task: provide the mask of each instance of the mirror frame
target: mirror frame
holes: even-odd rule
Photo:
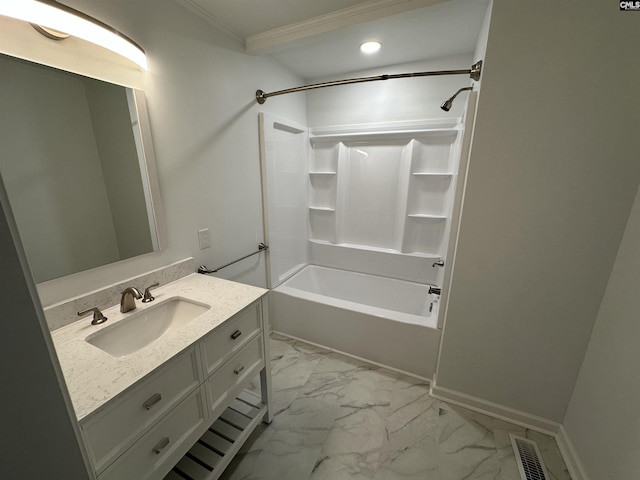
[[[131,88],[133,95],[138,121],[138,127],[140,131],[142,146],[142,151],[146,168],[146,184],[143,180],[143,189],[149,188],[145,197],[151,203],[150,208],[150,212],[153,216],[154,228],[156,233],[157,247],[146,254],[162,251],[166,249],[168,245],[167,240],[164,210],[161,198],[154,146],[150,126],[146,97],[143,90]],[[127,260],[122,258],[120,261]]]

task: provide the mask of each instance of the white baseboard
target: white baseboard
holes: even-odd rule
[[[555,437],[560,430],[561,425],[557,422],[533,415],[460,392],[437,385],[437,378],[431,383],[431,396],[449,403],[453,404],[502,420],[509,422],[522,427]]]
[[[556,437],[556,441],[557,443],[568,470],[571,476],[572,480],[590,480],[578,455],[574,446],[569,437],[567,431],[562,424]]]
[[[559,449],[572,480],[590,480],[572,442],[563,425],[557,422],[533,415],[460,392],[437,385],[437,378],[433,379],[431,386],[431,396],[449,403],[527,428],[545,434],[553,436],[556,440]]]

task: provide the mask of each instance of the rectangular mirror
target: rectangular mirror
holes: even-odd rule
[[[36,282],[43,282],[165,248],[160,221],[162,212],[145,100],[142,92],[0,54],[0,102],[3,112],[0,118],[0,174],[5,184],[21,238]]]

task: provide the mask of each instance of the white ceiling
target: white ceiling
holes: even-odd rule
[[[489,0],[180,0],[176,0],[244,44],[251,53],[268,54],[302,78],[311,79],[344,74],[350,72],[473,52]],[[364,40],[379,40],[384,45],[378,54],[367,56],[360,53],[359,46]]]
[[[367,3],[371,0],[191,0],[197,5],[215,17],[232,31],[245,38],[280,27],[303,21],[349,7]]]

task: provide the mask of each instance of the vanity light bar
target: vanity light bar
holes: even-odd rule
[[[86,15],[71,8],[53,1],[44,2],[33,0],[0,0],[0,15],[9,17],[50,28],[82,39],[112,51],[132,61],[144,69],[148,68],[145,52],[128,38],[104,24]]]

